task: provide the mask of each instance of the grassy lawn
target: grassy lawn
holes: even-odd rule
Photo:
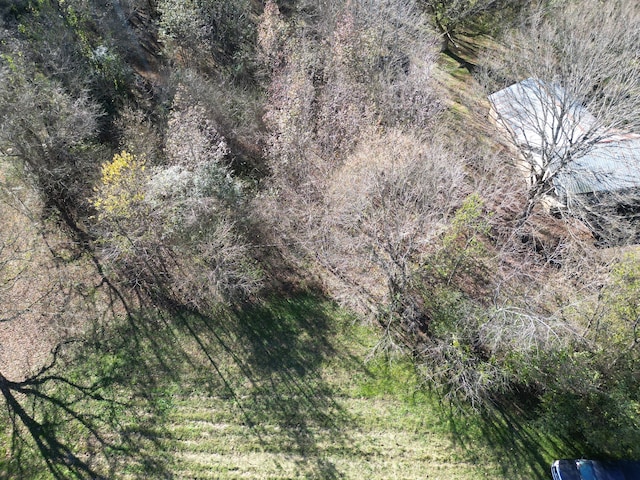
[[[97,327],[87,341],[72,347],[55,368],[61,378],[92,388],[83,392],[55,380],[42,390],[53,398],[71,402],[66,412],[47,401],[31,405],[39,422],[46,426],[46,436],[71,447],[76,457],[58,460],[74,469],[83,464],[85,477],[101,474],[108,478],[173,478],[206,479],[244,478],[491,479],[546,479],[550,460],[573,453],[564,441],[537,433],[536,423],[517,411],[481,414],[456,411],[438,403],[437,396],[420,388],[409,362],[379,358],[366,361],[376,340],[375,332],[327,302],[307,295],[287,300],[279,299],[241,311],[220,310],[214,319],[186,315],[163,319],[152,313],[117,326]],[[13,448],[13,459],[0,464],[0,478],[51,478],[32,442]],[[62,479],[72,475],[66,467],[61,467]],[[7,454],[11,440],[6,435]]]

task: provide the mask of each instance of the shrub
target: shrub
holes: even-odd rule
[[[187,66],[203,68],[213,73],[220,67],[225,68],[232,77],[239,79],[253,76],[253,61],[256,29],[252,16],[252,3],[248,0],[159,0],[157,8],[160,14],[160,36],[175,59]]]
[[[139,214],[140,204],[145,200],[144,186],[146,182],[145,162],[125,151],[114,155],[112,160],[102,165],[101,172],[101,183],[93,203],[102,219],[111,218],[127,219],[134,215]]]
[[[212,302],[232,300],[253,294],[259,282],[258,270],[251,260],[246,244],[237,226],[236,218],[242,218],[243,201],[243,184],[235,179],[224,163],[228,150],[227,144],[199,103],[180,89],[174,100],[166,137],[166,164],[147,166],[126,151],[114,156],[114,160],[103,167],[102,181],[95,200],[101,232],[103,256],[123,281],[141,293],[158,300],[170,300],[204,311],[211,307]]]

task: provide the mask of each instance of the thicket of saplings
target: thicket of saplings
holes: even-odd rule
[[[34,192],[43,242],[64,235],[68,242],[53,242],[54,254],[63,263],[83,262],[99,279],[99,297],[117,315],[148,307],[208,312],[217,304],[251,302],[275,292],[283,295],[293,286],[318,289],[380,327],[379,355],[411,355],[427,386],[457,405],[481,407],[520,396],[536,399],[541,413],[572,434],[585,435],[594,448],[620,453],[632,450],[638,434],[640,267],[636,256],[600,251],[572,219],[551,219],[537,205],[521,220],[528,201],[526,185],[512,163],[513,153],[484,138],[490,129],[481,106],[461,118],[455,114],[439,57],[459,53],[463,41],[491,34],[496,47],[485,62],[500,71],[485,69],[481,54],[473,70],[479,77],[518,80],[509,68],[514,50],[499,47],[501,35],[520,35],[518,65],[544,62],[558,81],[608,82],[593,71],[573,71],[562,63],[568,55],[552,32],[574,35],[573,49],[599,42],[598,32],[571,15],[575,10],[598,11],[598,1],[527,2],[394,0],[306,1],[194,0],[118,0],[109,7],[98,1],[17,1],[0,4],[0,145],[7,183],[26,185]],[[639,14],[632,0],[619,1],[611,19],[627,32]],[[616,47],[617,69],[638,61],[638,39]],[[527,53],[527,36],[548,24],[545,55]],[[590,432],[598,421],[616,429],[613,436]],[[482,98],[482,84],[470,79],[466,88]],[[82,309],[60,308],[60,318],[82,315]],[[484,133],[470,123],[483,117]]]

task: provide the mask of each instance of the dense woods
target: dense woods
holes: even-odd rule
[[[221,310],[246,311],[272,299],[310,294],[336,303],[377,334],[370,357],[409,363],[419,379],[416,391],[430,391],[454,411],[479,413],[519,406],[533,411],[540,428],[579,438],[586,451],[611,457],[640,456],[640,263],[631,233],[613,249],[593,229],[592,204],[552,215],[542,199],[554,190],[554,180],[597,144],[624,133],[640,133],[640,10],[633,0],[567,0],[546,2],[393,0],[112,0],[0,0],[0,290],[3,360],[0,371],[7,445],[0,461],[0,477],[41,478],[20,460],[25,448],[33,448],[53,478],[120,478],[120,464],[90,455],[99,445],[136,444],[112,415],[104,422],[74,409],[83,402],[100,401],[113,386],[106,381],[108,351],[92,372],[81,352],[112,337],[126,324],[133,339],[176,318],[216,318]],[[518,166],[520,155],[489,117],[488,94],[529,77],[567,93],[553,110],[558,118],[535,118],[543,163],[529,185]],[[636,231],[637,215],[609,210],[601,224]],[[564,128],[578,103],[594,116],[587,132]],[[79,425],[66,443],[54,434],[62,419]],[[39,340],[21,361],[21,335]],[[154,478],[152,459],[145,459],[142,477]],[[203,333],[187,327],[202,349]],[[60,372],[85,369],[77,379]],[[240,314],[233,322],[255,325]],[[558,160],[558,143],[566,143]]]

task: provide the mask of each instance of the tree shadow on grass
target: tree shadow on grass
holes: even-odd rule
[[[107,374],[84,378],[67,363],[66,352],[61,353],[65,344],[61,343],[53,350],[51,362],[24,380],[14,381],[0,375],[0,392],[5,403],[10,437],[9,456],[0,465],[0,478],[42,478],[44,466],[52,478],[104,479],[113,477],[117,468],[123,461],[132,464],[137,464],[145,471],[162,476],[166,473],[162,460],[148,455],[140,451],[138,438],[131,432],[127,416],[121,413],[140,411],[140,404],[128,398],[121,399],[110,389],[121,382],[115,377]]]
[[[475,446],[480,442],[487,448],[490,455],[494,457],[495,464],[499,465],[502,471],[501,478],[526,479],[547,479],[549,475],[549,467],[548,456],[552,441],[548,439],[543,439],[531,431],[527,414],[521,410],[491,406],[479,412],[470,413],[474,420],[470,420],[458,412],[450,412],[449,419],[449,427],[455,444],[471,454],[475,451]],[[557,451],[562,451],[562,445],[555,444]]]
[[[233,321],[229,322],[224,311],[222,318],[214,319],[192,314],[184,315],[181,321],[206,355],[215,373],[223,382],[227,392],[234,400],[252,434],[258,438],[265,450],[295,456],[298,475],[322,478],[341,478],[341,473],[327,457],[326,446],[333,450],[347,447],[349,440],[343,433],[350,418],[337,400],[335,389],[323,377],[323,366],[338,357],[341,365],[357,364],[361,368],[360,362],[336,345],[336,321],[326,301],[312,296],[298,296],[290,299],[277,300],[233,310]],[[221,364],[231,361],[240,374],[233,379],[223,371]],[[274,436],[268,426],[277,427],[278,435]]]
[[[22,384],[1,379],[0,386],[16,420],[12,460],[0,465],[0,476],[28,478],[40,475],[38,464],[43,461],[53,478],[116,478],[128,473],[148,478],[170,478],[178,463],[174,449],[179,438],[171,429],[173,409],[179,398],[197,408],[198,398],[218,399],[220,408],[238,411],[229,422],[237,422],[249,450],[258,445],[259,451],[276,454],[291,464],[297,477],[338,478],[343,477],[329,455],[337,451],[353,451],[354,447],[344,433],[352,420],[340,403],[336,383],[328,381],[327,363],[336,362],[342,368],[364,369],[359,359],[351,356],[341,343],[340,323],[332,306],[323,299],[312,296],[296,296],[239,308],[221,308],[209,317],[180,308],[173,308],[171,313],[156,308],[140,309],[121,320],[98,325],[83,338],[67,348],[46,370]]]
[[[600,412],[585,407],[584,400],[565,395],[554,399],[563,405],[544,406],[536,395],[525,398],[513,396],[473,414],[474,419],[471,423],[476,430],[470,433],[468,419],[456,412],[449,411],[449,427],[455,444],[472,453],[474,442],[482,441],[501,467],[504,478],[548,479],[550,475],[550,466],[553,460],[564,458],[594,458],[599,459],[640,458],[640,432],[633,426],[634,420],[609,417],[604,410]]]

